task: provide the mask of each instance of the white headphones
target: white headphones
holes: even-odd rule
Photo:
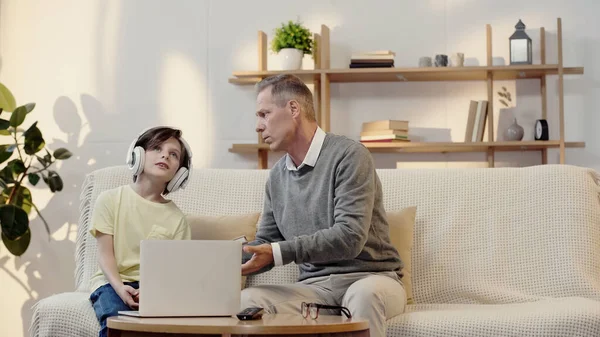
[[[135,180],[143,172],[145,161],[145,151],[143,147],[135,145],[143,134],[157,127],[153,127],[144,130],[134,139],[129,148],[127,154],[126,162],[129,168],[132,172]],[[173,192],[181,188],[185,188],[187,185],[190,179],[192,168],[192,153],[191,149],[183,137],[179,137],[184,146],[189,158],[188,164],[188,168],[181,166],[168,184],[166,188],[169,193]]]

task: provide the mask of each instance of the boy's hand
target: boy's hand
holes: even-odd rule
[[[243,246],[243,250],[248,253],[254,253],[251,259],[242,265],[242,275],[246,275],[257,271],[268,265],[274,261],[274,259],[271,244],[263,244],[256,246],[249,246],[247,245]]]
[[[138,309],[139,307],[139,290],[136,289],[128,285],[123,285],[118,291],[117,293],[122,300],[126,304],[130,307],[134,309]]]

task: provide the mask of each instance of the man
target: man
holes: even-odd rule
[[[401,281],[403,264],[389,238],[389,228],[382,200],[381,184],[375,170],[370,152],[362,144],[344,137],[324,132],[316,123],[312,93],[297,76],[279,75],[262,80],[257,86],[257,130],[271,149],[287,152],[270,171],[266,187],[263,216],[255,240],[244,246],[242,273],[246,275],[260,273],[291,262],[298,264],[300,271],[298,283],[288,285],[266,285],[244,289],[242,293],[242,307],[259,306],[269,313],[299,313],[303,302],[347,307],[354,317],[369,320],[371,337],[386,336],[385,320],[404,312],[406,302],[406,293]]]

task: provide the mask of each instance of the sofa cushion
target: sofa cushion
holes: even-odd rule
[[[186,216],[191,228],[191,236],[193,240],[231,240],[244,235],[248,241],[254,240],[256,232],[258,219],[261,213],[249,213],[240,215],[224,215],[216,216],[193,214]]]
[[[404,264],[402,281],[407,294],[407,299],[409,304],[413,303],[412,286],[411,278],[412,272],[411,255],[413,244],[413,232],[416,214],[416,207],[409,207],[396,211],[387,211],[387,217],[390,228],[390,239],[393,246],[398,250],[400,257]]]
[[[411,257],[413,298],[415,303],[463,303],[486,304],[515,303],[533,301],[549,297],[573,296],[600,300],[600,285],[597,281],[600,268],[598,249],[600,245],[600,175],[592,170],[568,165],[542,165],[522,168],[466,169],[408,169],[380,170],[385,210],[396,210],[415,205],[418,209],[414,230],[414,242]]]
[[[99,323],[93,308],[89,299],[89,292],[66,292],[64,293],[54,294],[40,300],[32,307],[33,311],[31,323],[28,336],[37,337],[50,337],[54,336],[69,337],[97,337],[100,329]]]
[[[600,302],[589,299],[574,297],[565,297],[561,298],[548,298],[533,302],[505,304],[422,304],[408,305],[404,313],[387,320],[387,337],[439,337],[454,336],[477,337],[500,336],[523,336],[532,337],[555,336],[571,336],[575,337],[600,336]]]

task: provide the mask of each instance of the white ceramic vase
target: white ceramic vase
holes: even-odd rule
[[[281,60],[281,66],[283,70],[297,70],[301,69],[302,65],[302,60],[304,55],[302,51],[298,49],[294,48],[283,48],[278,53]]]
[[[512,125],[511,125],[506,129],[504,134],[505,140],[510,141],[518,141],[522,140],[524,135],[524,131],[523,127],[518,124],[516,118],[514,118],[513,123]]]

